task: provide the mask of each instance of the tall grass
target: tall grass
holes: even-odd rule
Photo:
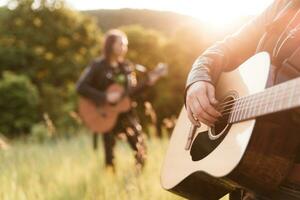
[[[0,151],[0,199],[3,200],[44,200],[78,200],[164,200],[176,200],[183,199],[161,189],[159,176],[163,158],[167,145],[167,139],[162,140],[154,139],[148,141],[148,160],[144,170],[141,174],[137,174],[134,168],[134,161],[132,152],[129,147],[125,142],[118,142],[116,149],[116,175],[104,170],[103,162],[104,157],[101,143],[98,151],[94,152],[91,147],[91,138],[85,135],[66,140],[48,142],[44,144],[37,144],[17,142],[9,149],[4,151]]]
[[[103,163],[103,152],[101,143],[98,151],[94,152],[91,147],[90,137],[86,136],[81,136],[68,140],[63,140],[56,142],[50,142],[43,144],[26,144],[18,142],[13,147],[8,150],[0,152],[0,200],[45,199],[69,199],[79,200],[86,199],[97,199],[101,200],[110,199],[130,200],[141,199],[171,199],[181,199],[161,189],[159,181],[159,176],[162,159],[165,151],[166,141],[160,141],[155,139],[148,142],[148,151],[149,149],[148,161],[143,172],[139,175],[135,172],[133,154],[128,145],[123,142],[118,142],[116,149],[116,176],[104,170]]]

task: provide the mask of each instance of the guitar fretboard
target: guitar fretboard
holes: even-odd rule
[[[232,109],[228,110],[229,111],[224,110],[223,114],[229,114],[229,118],[228,122],[231,123],[242,121],[273,113],[282,111],[294,108],[300,106],[300,77],[277,85],[267,89],[259,93],[237,99],[233,103]]]

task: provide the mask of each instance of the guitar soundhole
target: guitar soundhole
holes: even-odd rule
[[[214,126],[209,128],[208,131],[206,131],[198,133],[192,144],[190,154],[193,161],[198,161],[204,158],[210,154],[223,140],[229,131],[231,126],[232,125],[228,123],[229,116],[228,112],[232,109],[233,105],[233,102],[236,97],[236,95],[228,95],[222,102],[219,106],[219,110],[221,111],[223,116],[216,122]]]
[[[235,99],[235,96],[233,95],[229,95],[231,96],[226,97],[218,107],[219,111],[222,113],[222,117],[218,119],[218,120],[214,125],[214,126],[209,128],[209,133],[208,131],[209,137],[209,138],[213,140],[218,139],[229,127],[230,129],[230,124],[228,123],[229,119],[229,112],[231,111],[234,104],[233,103]]]

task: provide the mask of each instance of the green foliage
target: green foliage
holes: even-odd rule
[[[1,36],[0,41],[0,75],[4,70],[8,70],[23,74],[30,78],[37,87],[43,99],[41,102],[41,113],[48,113],[50,117],[57,126],[68,123],[67,120],[72,121],[69,116],[69,111],[75,109],[76,98],[74,98],[74,83],[79,76],[82,70],[90,60],[99,54],[102,41],[102,34],[93,19],[81,13],[66,8],[61,0],[50,1],[16,0],[11,0],[9,3],[17,6],[12,10],[6,10],[0,17],[1,27],[0,32]]]
[[[7,136],[15,136],[18,134],[25,133],[29,131],[31,126],[37,121],[38,117],[38,105],[40,101],[37,89],[30,81],[26,76],[22,75],[16,75],[10,72],[4,72],[3,77],[0,81],[0,108],[1,112],[0,121],[0,131]]]
[[[146,29],[140,26],[136,25],[133,25],[129,26],[124,26],[119,29],[123,30],[126,33],[129,41],[127,57],[134,62],[142,64],[148,67],[153,68],[157,63],[161,61],[163,57],[162,52],[162,48],[164,44],[164,38],[161,33],[158,32],[151,29]]]

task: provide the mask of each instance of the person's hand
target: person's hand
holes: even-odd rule
[[[152,86],[153,85],[156,83],[159,78],[159,76],[154,74],[150,75],[148,77],[148,85]]]
[[[221,112],[217,111],[215,107],[218,102],[215,97],[215,89],[214,87],[211,83],[203,81],[199,81],[194,83],[188,88],[186,98],[186,106],[188,114],[188,116],[190,120],[194,125],[199,126],[201,122],[209,126],[212,126],[217,120],[217,118],[221,116]]]
[[[122,95],[121,92],[117,92],[116,91],[112,92],[108,92],[106,95],[106,98],[107,102],[112,103],[112,104],[116,103],[120,100]]]

